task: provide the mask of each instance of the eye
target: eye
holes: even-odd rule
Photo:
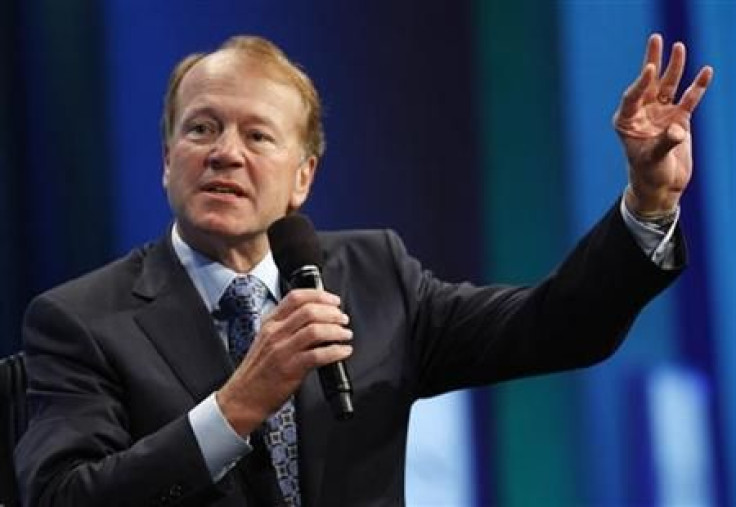
[[[196,120],[186,124],[185,132],[188,137],[195,139],[201,139],[208,138],[216,134],[218,129],[216,122],[205,120]]]
[[[258,130],[253,130],[248,133],[248,138],[252,141],[258,143],[269,142],[273,142],[273,138],[269,135],[262,131]]]

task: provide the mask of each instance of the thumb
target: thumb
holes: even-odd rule
[[[683,142],[686,138],[687,133],[683,127],[676,123],[672,123],[659,135],[652,149],[651,157],[652,161],[662,160],[673,148]]]

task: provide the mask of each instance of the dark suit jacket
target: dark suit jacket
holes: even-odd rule
[[[325,254],[324,278],[328,289],[341,295],[354,332],[354,352],[348,363],[354,386],[355,418],[344,423],[333,420],[314,373],[309,375],[297,396],[300,468],[303,500],[305,506],[403,505],[405,445],[410,406],[416,399],[466,387],[589,365],[607,357],[617,348],[638,311],[676,277],[678,271],[663,271],[654,266],[636,245],[615,207],[580,243],[565,262],[539,286],[528,288],[445,283],[436,279],[407,254],[397,236],[389,231],[327,233],[320,236]],[[183,505],[256,506],[260,479],[247,470],[248,456],[220,482],[213,485],[187,418],[187,411],[225,382],[232,370],[211,319],[183,267],[178,263],[168,239],[163,239],[103,268],[39,296],[29,306],[24,327],[28,364],[31,425],[15,452],[26,505],[43,506]]]

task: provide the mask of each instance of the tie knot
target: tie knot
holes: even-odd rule
[[[226,289],[220,300],[220,309],[227,318],[231,318],[239,315],[248,314],[258,314],[263,306],[268,294],[268,290],[264,283],[254,276],[250,275],[237,276]]]

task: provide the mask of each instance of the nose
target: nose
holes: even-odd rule
[[[244,146],[238,133],[226,128],[221,134],[213,145],[208,155],[207,160],[208,165],[214,169],[218,170],[232,168],[242,167],[245,162]]]

